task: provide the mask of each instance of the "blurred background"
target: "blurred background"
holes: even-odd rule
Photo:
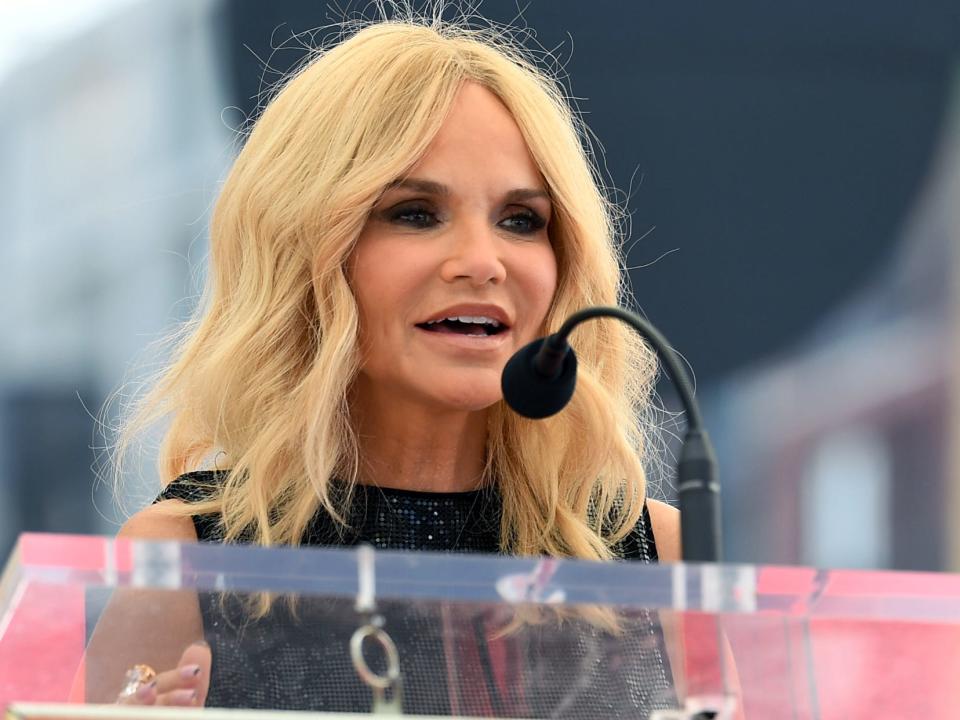
[[[712,4],[558,0],[485,1],[479,11],[491,20],[529,28],[564,68],[618,198],[632,216],[626,246],[636,304],[669,337],[691,365],[721,464],[727,559],[742,562],[960,571],[960,8],[955,0],[885,1],[806,4],[751,1]],[[114,502],[102,448],[110,440],[96,420],[112,392],[130,395],[164,356],[154,343],[188,316],[203,283],[209,209],[238,146],[236,131],[255,113],[260,95],[303,56],[303,46],[337,33],[336,23],[362,15],[368,3],[315,0],[0,0],[0,273],[3,337],[0,359],[0,557],[23,530],[113,534],[126,514],[146,502],[158,483],[149,454],[133,471],[124,508]],[[655,492],[671,498],[670,477],[654,475]],[[120,404],[114,403],[102,418],[113,425]]]

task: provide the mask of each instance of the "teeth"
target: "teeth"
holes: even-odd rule
[[[467,324],[488,324],[495,328],[499,327],[501,323],[495,319],[484,316],[449,316],[451,317],[442,318],[435,320],[428,321],[426,324],[430,325],[446,321],[455,321]]]

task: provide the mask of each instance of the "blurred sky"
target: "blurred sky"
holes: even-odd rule
[[[0,79],[14,69],[19,63],[44,54],[50,47],[97,24],[120,7],[137,3],[145,0],[0,0]]]

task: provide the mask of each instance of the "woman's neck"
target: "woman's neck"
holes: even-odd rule
[[[445,411],[395,397],[360,391],[353,394],[351,411],[358,440],[360,461],[359,472],[361,484],[392,488],[431,492],[460,492],[478,489],[483,482],[487,428],[487,412]]]

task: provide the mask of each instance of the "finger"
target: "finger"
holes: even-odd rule
[[[198,664],[187,664],[158,674],[156,679],[158,695],[160,695],[181,689],[195,689],[202,669]]]
[[[211,663],[211,655],[209,646],[204,643],[195,643],[186,648],[174,669],[157,674],[158,688],[160,694],[183,688],[197,688],[201,682],[208,682]]]
[[[196,663],[191,663],[157,675],[155,680],[141,686],[133,693],[129,695],[121,695],[118,701],[123,704],[142,705],[195,705],[200,697],[200,690],[206,691],[209,682],[201,680],[202,666]]]
[[[204,641],[200,641],[188,646],[181,658],[180,667],[182,672],[188,672],[183,668],[190,667],[189,673],[193,673],[192,686],[197,692],[198,696],[197,704],[201,706],[205,704],[211,680],[212,654],[210,646]],[[199,666],[199,670],[194,669]]]
[[[209,687],[212,656],[209,646],[204,642],[198,642],[187,647],[180,659],[176,668],[157,674],[154,680],[141,686],[134,692],[128,695],[121,694],[116,702],[123,704],[142,705],[158,705],[199,706],[204,704]]]
[[[157,696],[155,704],[166,706],[200,706],[200,701],[199,695],[196,689],[186,688],[180,688]]]
[[[121,693],[117,699],[117,704],[132,705],[151,705],[155,704],[158,696],[157,685],[157,679],[140,686],[136,691],[130,694]]]
[[[209,645],[203,641],[199,641],[187,647],[181,656],[176,669],[168,674],[159,685],[159,693],[183,689],[195,690],[197,695],[196,704],[201,705],[205,703],[209,687],[212,663],[212,654]]]

